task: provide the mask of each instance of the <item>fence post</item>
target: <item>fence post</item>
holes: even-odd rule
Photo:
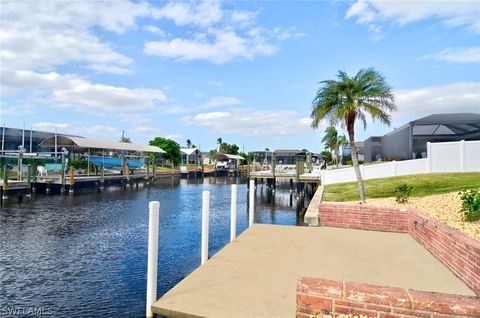
[[[149,204],[149,223],[148,246],[148,256],[147,279],[146,313],[147,318],[153,317],[153,314],[151,308],[152,305],[156,299],[157,293],[157,277],[158,255],[158,239],[159,217],[159,213],[160,203],[157,201],[151,201]]]
[[[427,142],[427,171],[429,174],[432,170],[432,160],[431,143],[429,142]]]
[[[210,192],[208,191],[203,191],[202,194],[202,223],[201,246],[201,264],[203,265],[208,259],[208,249],[209,241],[208,243],[209,235],[209,204]]]
[[[393,176],[397,176],[397,164],[396,160],[393,160],[392,162]]]
[[[461,172],[465,172],[465,140],[461,140],[460,143],[460,170]]]
[[[254,219],[254,205],[255,189],[255,185],[254,180],[250,180],[249,199],[249,227],[253,225]]]
[[[236,236],[236,224],[237,204],[237,186],[238,185],[234,184],[231,187],[231,220],[230,237],[230,241],[234,240]]]

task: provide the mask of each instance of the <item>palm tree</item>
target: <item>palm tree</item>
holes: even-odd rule
[[[186,142],[187,144],[187,148],[190,148],[191,146],[191,140],[189,139],[188,138]]]
[[[355,132],[354,127],[357,120],[363,123],[365,129],[367,125],[366,119],[368,114],[373,120],[377,119],[390,126],[391,119],[389,113],[396,110],[395,99],[392,92],[392,88],[387,82],[384,76],[373,68],[361,69],[355,76],[349,77],[345,71],[339,71],[337,79],[322,81],[322,86],[317,92],[312,104],[311,118],[313,119],[311,126],[317,129],[323,119],[328,119],[331,125],[341,124],[342,127],[346,127],[349,137],[352,160],[358,184],[361,203],[365,203],[365,193],[364,184],[361,176],[355,144]]]
[[[218,148],[218,152],[220,152],[220,148],[223,143],[223,140],[220,136],[217,140],[217,144],[219,145]]]
[[[326,128],[324,137],[322,138],[322,142],[327,146],[334,155],[334,163],[337,163],[338,168],[338,162],[337,162],[338,154],[338,133],[335,127],[336,126],[331,125],[330,126]]]
[[[345,149],[348,144],[348,142],[347,137],[343,134],[339,136],[337,140],[337,145],[340,149],[341,147],[340,156],[340,164],[343,164],[343,154]]]

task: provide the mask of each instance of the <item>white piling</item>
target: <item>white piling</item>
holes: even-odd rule
[[[236,227],[237,207],[237,186],[238,185],[234,184],[231,187],[231,220],[230,237],[230,241],[234,240],[236,236]]]
[[[255,182],[254,180],[250,180],[249,193],[249,227],[253,225],[254,219],[254,207],[255,189]]]
[[[209,206],[210,192],[208,191],[203,191],[202,194],[202,225],[201,248],[201,264],[203,265],[208,259],[208,251],[209,241],[208,243],[209,235]]]
[[[153,317],[151,307],[156,300],[157,294],[157,277],[158,255],[158,241],[159,219],[159,213],[160,203],[157,201],[151,201],[149,204],[149,226],[148,249],[147,285],[146,308],[146,317]]]

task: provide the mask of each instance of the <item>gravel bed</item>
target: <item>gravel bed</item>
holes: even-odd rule
[[[386,207],[411,208],[415,208],[454,228],[470,237],[480,240],[480,221],[471,222],[467,222],[462,219],[462,213],[460,213],[461,205],[460,197],[457,191],[451,193],[421,197],[411,197],[407,203],[401,204],[396,202],[394,197],[382,198],[373,198],[367,200],[367,205]],[[351,202],[349,203],[359,203],[357,202]]]

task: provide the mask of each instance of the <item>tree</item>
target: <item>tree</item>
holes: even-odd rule
[[[187,142],[187,148],[190,148],[192,144],[190,139],[187,139],[186,144]]]
[[[239,152],[240,148],[235,144],[230,144],[223,142],[219,145],[219,149],[218,152],[237,155]],[[220,137],[219,139],[221,139]]]
[[[341,149],[340,152],[340,163],[343,164],[343,157],[344,151],[348,143],[347,137],[343,134],[339,136],[337,140],[338,147]]]
[[[320,153],[320,155],[321,159],[327,164],[332,162],[332,153],[330,151],[326,150],[325,150]]]
[[[366,119],[368,114],[373,120],[377,120],[390,126],[391,118],[389,113],[397,109],[394,96],[392,92],[392,88],[387,82],[384,76],[373,68],[361,69],[355,76],[349,77],[345,71],[339,71],[336,79],[323,81],[321,82],[322,86],[318,90],[312,103],[312,108],[311,115],[313,128],[318,128],[321,121],[325,119],[329,120],[331,125],[341,124],[342,127],[346,127],[349,137],[352,160],[358,184],[361,203],[365,203],[365,193],[364,184],[361,176],[355,144],[355,131],[354,127],[357,120],[361,122],[366,129],[367,123]]]
[[[244,153],[246,152],[240,152],[237,154],[241,156],[248,162],[246,163],[250,162],[253,162],[254,159],[252,154]]]
[[[217,144],[219,145],[218,148],[218,152],[221,152],[221,145],[223,144],[223,140],[220,136],[217,140]]]
[[[324,143],[326,147],[330,149],[330,150],[334,155],[334,163],[337,163],[338,168],[338,162],[337,162],[338,154],[338,133],[335,127],[336,126],[330,125],[330,126],[326,128],[324,137],[322,138],[322,142]]]
[[[176,142],[170,139],[160,137],[156,137],[148,143],[150,144],[150,145],[159,147],[163,149],[166,153],[161,156],[167,160],[170,160],[174,165],[178,165],[181,161],[182,156],[180,150],[180,145]],[[153,157],[155,158],[159,158],[157,157],[161,154],[154,154]]]

